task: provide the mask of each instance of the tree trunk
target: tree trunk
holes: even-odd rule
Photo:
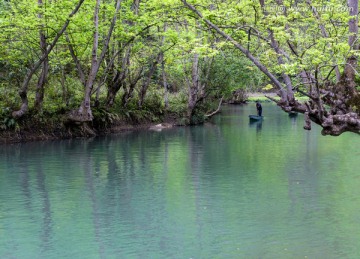
[[[165,69],[165,63],[163,55],[162,56],[161,68],[162,72],[162,81],[164,89],[164,99],[165,109],[168,109],[169,105],[168,92],[168,87],[166,74]]]
[[[41,111],[44,98],[45,88],[45,86],[47,82],[48,73],[49,69],[49,62],[48,58],[46,58],[43,63],[43,67],[39,78],[38,80],[35,98],[35,103],[34,107],[36,111]]]
[[[94,14],[94,26],[95,30],[93,36],[93,42],[92,55],[91,66],[89,74],[86,82],[84,99],[78,111],[79,120],[84,122],[88,121],[92,121],[93,117],[91,109],[91,94],[93,86],[99,67],[99,62],[97,54],[99,39],[99,18],[100,0],[96,0],[96,4]]]
[[[281,102],[283,106],[289,106],[289,102],[293,102],[294,100],[294,96],[292,84],[291,80],[289,76],[289,75],[284,72],[281,73],[283,79],[286,86],[286,96],[284,93],[285,91],[280,92],[281,99],[280,103]],[[281,65],[285,64],[285,62],[283,58],[284,55],[285,57],[285,50],[281,49],[279,44],[277,40],[275,39],[274,34],[272,29],[268,28],[269,37],[271,46],[276,53],[277,55],[277,61],[279,65]],[[264,11],[263,11],[265,16],[269,15],[266,11],[265,2],[264,0],[260,0],[260,5]],[[277,2],[279,5],[283,5],[281,0]]]
[[[86,81],[84,97],[83,101],[77,111],[72,111],[69,115],[69,119],[72,120],[82,122],[88,122],[93,120],[93,117],[91,107],[91,99],[92,91],[98,71],[102,62],[105,58],[111,38],[115,25],[117,18],[118,13],[120,9],[120,0],[117,0],[115,13],[113,17],[109,28],[108,33],[104,41],[104,45],[102,50],[99,56],[97,54],[99,43],[99,18],[100,0],[96,0],[96,3],[94,13],[94,26],[95,30],[93,36],[93,41],[92,56],[91,65],[88,77]]]
[[[76,14],[85,0],[79,0],[78,4],[77,5],[74,9],[69,15],[66,21],[59,32],[58,31],[54,39],[47,49],[46,53],[43,54],[37,62],[33,64],[33,65],[30,69],[25,77],[20,90],[19,91],[19,96],[21,97],[22,103],[20,110],[12,112],[12,116],[15,118],[19,118],[23,116],[27,113],[28,109],[28,99],[27,97],[28,87],[32,77],[51,52],[55,46],[57,42],[61,36],[65,31],[70,22],[71,18]]]
[[[351,49],[355,51],[359,50],[359,43],[357,43],[358,31],[358,0],[348,0],[348,5],[350,13],[349,13],[353,18],[349,20],[348,24],[349,30],[349,34],[348,43]],[[356,86],[355,79],[357,64],[357,58],[353,53],[347,60],[344,71],[344,78],[345,94],[348,94],[353,97],[356,93]]]
[[[148,72],[142,84],[139,92],[139,96],[138,107],[141,109],[145,98],[149,85],[150,87],[151,79],[156,70],[161,57],[161,53],[159,53],[156,58],[154,62],[152,63]]]
[[[160,59],[161,64],[162,82],[164,90],[164,99],[165,109],[167,109],[169,105],[168,94],[168,90],[167,79],[165,69],[165,61],[164,54],[162,51]],[[162,36],[162,38],[161,45],[163,46],[165,42],[165,36]],[[164,24],[164,33],[165,33],[167,29],[167,25],[165,22]]]
[[[131,47],[129,47],[126,51],[124,56],[122,59],[121,66],[120,70],[117,70],[115,75],[109,83],[108,86],[107,96],[106,103],[107,108],[108,108],[112,107],[115,101],[115,98],[122,85],[123,85],[127,75],[128,71],[128,67],[130,63],[130,57]]]
[[[199,67],[198,69],[199,61],[199,54],[195,53],[193,57],[192,72],[192,77],[191,84],[189,84],[189,90],[188,88],[189,93],[188,100],[187,117],[191,122],[191,118],[195,107],[197,102],[198,97],[197,97],[199,82]]]
[[[42,105],[44,97],[44,89],[46,82],[47,84],[47,79],[49,68],[49,59],[47,54],[46,56],[47,49],[47,45],[46,36],[44,30],[44,25],[43,23],[39,32],[40,40],[40,48],[42,52],[42,55],[46,57],[45,58],[42,65],[42,69],[37,85],[35,98],[35,102],[34,106],[35,110],[39,112],[42,108]],[[38,6],[41,8],[43,4],[43,0],[38,0]],[[40,10],[38,17],[40,19],[44,18]]]
[[[244,47],[238,42],[235,40],[228,34],[223,31],[217,26],[208,20],[203,18],[203,16],[195,7],[190,4],[185,1],[187,0],[181,0],[185,6],[191,10],[198,16],[203,19],[203,20],[208,26],[214,30],[228,41],[230,42],[238,49],[261,71],[270,79],[275,86],[279,89],[281,96],[286,95],[286,93],[283,88],[283,86],[280,82],[275,75],[274,75],[255,57]]]
[[[324,91],[322,99],[329,101],[325,102],[319,99],[321,91],[317,81],[315,87],[316,96],[306,95],[310,97],[310,101],[306,104],[301,104],[294,99],[287,104],[280,102],[269,97],[279,105],[284,111],[294,111],[306,113],[306,124],[305,128],[310,129],[312,125],[309,124],[310,120],[322,126],[323,128],[322,134],[327,135],[339,135],[345,131],[360,133],[360,120],[358,114],[353,112],[351,108],[349,108],[347,99],[344,99],[339,92],[340,88],[332,92],[328,92]],[[285,76],[284,80],[286,84],[286,90],[275,76],[256,58],[245,48],[239,43],[213,23],[203,17],[201,13],[192,5],[186,2],[186,0],[181,0],[186,7],[194,12],[205,23],[237,48],[265,74],[279,90],[281,96],[283,100],[290,100],[293,98],[287,94],[292,94],[290,79]],[[351,93],[357,93],[353,83],[355,77],[356,57],[351,56],[348,60],[343,77],[345,78],[343,85],[348,89],[344,92],[351,96]],[[349,37],[349,43],[354,45],[357,34],[357,17],[349,21],[349,30],[352,37]],[[354,16],[358,13],[357,0],[348,0],[349,6]],[[325,103],[333,107],[335,106],[339,113],[329,113],[324,106]],[[277,54],[283,54],[278,48]],[[272,48],[276,47],[273,41]],[[355,49],[359,48],[356,46],[351,46]],[[317,79],[317,74],[314,78]],[[358,102],[360,102],[359,97]]]
[[[343,73],[339,82],[330,90],[326,89],[318,91],[322,93],[321,99],[313,98],[309,101],[308,110],[307,114],[310,119],[323,127],[322,134],[338,136],[344,132],[348,131],[360,134],[360,117],[359,119],[360,98],[356,86],[355,79],[357,64],[357,57],[351,53],[347,60]],[[356,40],[358,36],[358,0],[348,0],[349,14],[353,18],[349,20],[348,25],[349,34],[348,43],[351,49],[355,51],[359,49],[359,45]],[[325,104],[331,108],[328,112],[326,109]],[[317,110],[314,104],[318,104],[318,109]],[[353,105],[356,109],[354,112]],[[316,96],[320,97],[320,93]]]
[[[121,87],[125,88],[124,89],[124,94],[122,97],[122,105],[125,107],[128,101],[131,97],[134,87],[130,81],[129,90],[126,86],[125,80],[129,73],[128,69],[130,62],[131,44],[127,50],[126,49],[125,56],[121,59],[119,55],[119,63],[121,63],[121,69],[116,71],[116,74],[112,80],[108,85],[108,89],[106,103],[107,108],[112,107],[115,101],[116,96]],[[134,0],[132,4],[131,9],[135,15],[138,15],[139,6],[140,2],[139,0]],[[134,25],[134,21],[125,21],[130,25]],[[119,41],[119,49],[122,47]]]
[[[143,68],[141,68],[138,72],[136,76],[133,79],[131,76],[129,72],[128,75],[129,87],[127,87],[125,81],[123,85],[124,93],[122,97],[122,105],[125,109],[126,108],[130,100],[133,96],[133,94],[135,87],[138,82],[143,76]]]

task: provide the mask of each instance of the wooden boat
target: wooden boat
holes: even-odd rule
[[[249,115],[250,122],[251,121],[261,121],[263,118],[263,116],[253,115]]]

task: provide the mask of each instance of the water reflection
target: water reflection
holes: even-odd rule
[[[298,117],[298,113],[296,112],[291,112],[289,113],[288,114],[288,115],[293,125],[296,124],[297,119]]]
[[[221,115],[213,118],[213,122],[200,126],[175,128],[158,132],[138,131],[88,140],[77,140],[31,143],[0,148],[0,195],[2,202],[0,206],[0,258],[82,258],[85,254],[89,258],[309,258],[356,258],[359,253],[360,230],[357,226],[360,215],[360,174],[357,169],[359,139],[352,135],[345,135],[338,138],[323,138],[317,128],[310,132],[302,130],[300,123],[296,123],[297,117],[290,119],[275,106],[264,104],[266,111],[266,121],[250,123],[248,116],[253,106],[227,107]]]
[[[250,128],[256,128],[257,135],[258,134],[260,134],[261,133],[263,120],[255,121],[250,120],[249,123]]]
[[[298,115],[298,113],[296,112],[290,112],[288,113],[289,117],[297,117]]]

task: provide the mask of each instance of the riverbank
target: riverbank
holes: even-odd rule
[[[161,130],[165,128],[169,128],[175,126],[180,125],[180,119],[174,114],[165,114],[161,116],[151,116],[139,118],[131,117],[126,118],[122,116],[112,114],[112,118],[96,115],[92,123],[88,124],[85,123],[81,124],[68,123],[66,120],[57,118],[41,118],[28,116],[20,121],[18,121],[14,127],[0,130],[0,144],[8,144],[26,142],[48,140],[53,140],[77,138],[86,138],[137,130],[144,130],[148,129],[155,130]]]
[[[7,144],[23,142],[77,138],[86,138],[137,130],[146,130],[146,129],[159,131],[163,129],[178,126],[184,126],[189,124],[182,116],[183,112],[172,112],[158,113],[147,111],[139,111],[127,112],[123,114],[119,114],[108,112],[102,109],[94,110],[94,119],[92,123],[88,124],[76,124],[67,122],[65,118],[66,114],[43,114],[41,117],[29,114],[24,118],[19,121],[9,123],[8,127],[4,127],[0,129],[0,144]],[[276,93],[249,93],[246,102],[253,102],[258,100],[261,102],[271,102],[266,96],[277,98]],[[197,124],[205,122],[204,116],[198,115]]]
[[[133,130],[150,128],[150,124],[139,124],[135,125],[127,124],[122,125],[115,125],[109,128],[104,131],[99,131],[93,128],[74,128],[70,130],[65,127],[50,128],[50,129],[43,127],[35,127],[32,129],[27,128],[25,129],[12,130],[8,130],[0,132],[0,144],[9,144],[22,142],[26,142],[48,140],[54,140],[76,138],[84,138],[104,135],[109,134],[116,133]]]
[[[268,97],[272,98],[276,100],[280,100],[280,98],[277,94],[272,92],[268,93],[254,92],[256,93],[249,93],[247,99],[248,102],[253,102],[257,101],[264,102],[272,102]],[[308,99],[308,97],[302,96],[297,96],[296,99],[300,101],[307,101]]]

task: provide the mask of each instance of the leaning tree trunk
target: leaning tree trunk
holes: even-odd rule
[[[12,112],[12,116],[15,118],[19,118],[23,116],[27,113],[28,109],[28,96],[27,98],[28,91],[28,87],[33,76],[36,72],[37,70],[48,57],[48,56],[51,52],[59,39],[65,31],[69,24],[71,19],[78,11],[85,0],[79,0],[78,4],[70,14],[62,27],[53,40],[49,46],[46,51],[40,58],[30,69],[25,77],[20,90],[19,91],[19,96],[21,97],[22,103],[20,110]]]
[[[292,84],[291,80],[288,74],[282,71],[281,75],[286,86],[286,91],[285,91],[281,89],[279,92],[281,99],[280,103],[285,107],[289,107],[289,102],[293,102],[294,100],[294,96]],[[268,27],[268,32],[270,41],[270,45],[277,55],[277,63],[280,65],[286,64],[283,58],[285,51],[281,49],[279,44],[277,40],[275,39],[273,30],[269,28]],[[269,15],[268,14],[266,10],[265,1],[266,0],[260,0],[259,2],[265,16]],[[278,0],[278,4],[282,4],[282,2]]]
[[[304,104],[295,100],[284,106],[283,103],[268,97],[277,103],[284,111],[294,111],[304,113],[308,119],[305,128],[310,128],[310,120],[321,126],[323,135],[332,135],[337,136],[347,131],[360,134],[360,95],[356,89],[355,78],[357,63],[357,59],[355,55],[351,55],[347,60],[341,80],[334,87],[325,85],[325,88],[318,83],[319,71],[314,70],[315,86],[309,93],[301,92],[300,88],[298,91],[309,97],[310,101]],[[248,50],[237,41],[209,20],[205,19],[201,13],[192,5],[185,0],[181,0],[186,7],[194,12],[198,18],[202,19],[204,23],[234,45],[238,49],[256,66],[266,75],[279,90],[281,96],[287,95],[286,91],[275,75],[273,74]],[[349,21],[348,27],[350,36],[349,39],[349,45],[354,50],[358,50],[358,45],[356,39],[358,36],[358,0],[348,0],[348,6],[352,17]]]
[[[202,18],[202,19],[207,25],[209,27],[216,31],[216,32],[227,40],[231,43],[245,55],[258,69],[264,73],[279,90],[280,91],[284,91],[283,86],[276,76],[269,71],[266,66],[265,66],[254,56],[252,54],[248,49],[243,46],[229,35],[222,30],[217,26],[210,21],[206,19],[205,20],[203,16],[193,5],[189,4],[186,0],[181,0],[185,6],[195,13],[198,17]]]

